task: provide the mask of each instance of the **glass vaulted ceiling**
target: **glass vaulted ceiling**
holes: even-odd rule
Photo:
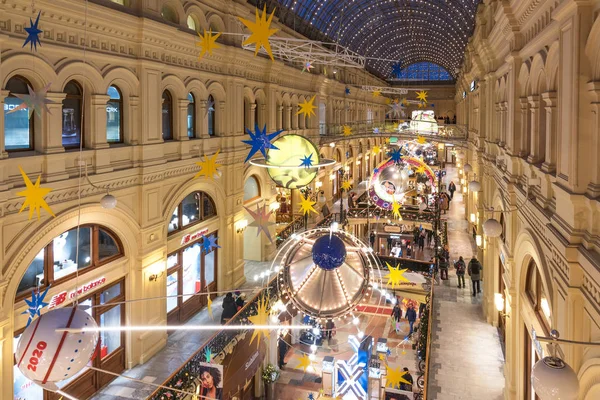
[[[414,63],[426,61],[443,66],[455,79],[461,65],[467,40],[472,33],[477,5],[481,0],[277,0],[278,5],[293,13],[331,40],[335,41],[368,58],[366,68],[383,79],[392,78],[392,65],[399,61],[403,68]]]

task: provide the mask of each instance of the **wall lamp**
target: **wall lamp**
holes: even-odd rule
[[[156,281],[164,275],[165,271],[161,271],[160,273],[155,273],[150,275],[149,277],[149,281],[151,282]]]
[[[238,234],[244,232],[244,231],[248,225],[248,221],[245,219],[239,220],[241,221],[236,222],[235,227],[236,231]]]
[[[509,313],[504,312],[505,305],[505,301],[503,295],[500,293],[495,293],[494,296],[494,300],[495,306],[497,310],[501,316],[506,318],[511,317],[507,314]]]
[[[475,240],[476,238],[476,243],[479,248],[481,248],[483,243],[483,239],[481,235],[477,234]]]

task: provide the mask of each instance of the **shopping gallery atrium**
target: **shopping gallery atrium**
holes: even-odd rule
[[[600,400],[600,0],[0,0],[0,344],[0,400],[327,400]]]

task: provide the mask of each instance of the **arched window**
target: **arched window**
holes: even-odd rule
[[[79,228],[79,240],[77,244],[77,227],[65,232],[55,238],[43,249],[39,253],[31,263],[20,282],[17,293],[18,298],[30,295],[33,289],[43,289],[50,285],[55,285],[72,279],[77,270],[80,275],[122,257],[124,253],[122,246],[117,236],[104,227],[97,225],[84,225]]]
[[[261,196],[260,187],[258,180],[254,176],[250,176],[246,181],[244,185],[244,197],[243,199],[245,203],[255,200]]]
[[[501,213],[499,223],[500,223],[502,228],[500,236],[503,242],[505,241],[506,229],[506,223],[504,217],[504,213]]]
[[[215,122],[216,117],[215,112],[215,101],[212,95],[209,95],[208,100],[208,105],[207,103],[208,108],[207,112],[208,126],[208,135],[212,137],[216,135]]]
[[[80,85],[75,81],[71,81],[65,86],[64,90],[66,97],[63,101],[62,114],[62,144],[64,148],[76,148],[82,145],[83,136],[82,105],[83,91]]]
[[[186,227],[211,218],[217,216],[216,208],[214,202],[210,196],[203,192],[199,191],[188,194],[173,212],[168,228],[168,233],[170,234],[178,231]]]
[[[196,119],[195,102],[195,98],[192,93],[188,93],[188,100],[189,102],[187,108],[187,134],[189,138],[195,137],[195,123]]]
[[[337,148],[334,154],[334,158],[336,162],[341,162],[342,157],[341,154],[340,150],[338,149]]]
[[[9,96],[4,99],[4,133],[5,149],[8,151],[17,151],[32,150],[34,146],[34,115],[29,116],[29,109],[25,108],[17,111],[11,112],[24,102],[15,95],[25,95],[29,94],[28,86],[32,85],[24,78],[19,76],[15,76],[8,81],[6,88],[9,92]]]
[[[254,112],[254,121],[255,125],[257,125],[262,128],[261,122],[259,118],[259,112],[260,104],[257,99],[254,105],[255,105]]]
[[[165,90],[162,96],[162,136],[165,141],[173,139],[173,104],[172,97],[169,91]]]
[[[107,94],[109,95],[110,99],[107,104],[107,143],[123,143],[123,99],[120,90],[115,86],[110,86]]]
[[[550,333],[551,321],[551,310],[550,301],[545,291],[539,269],[535,261],[533,259],[529,262],[526,281],[526,292],[529,299],[539,321],[546,329],[546,334]]]
[[[178,17],[176,11],[171,7],[167,5],[162,6],[161,15],[166,21],[177,24],[179,23]]]
[[[188,15],[187,20],[187,27],[192,30],[194,31],[198,31],[199,24],[197,23],[196,18],[192,15]]]

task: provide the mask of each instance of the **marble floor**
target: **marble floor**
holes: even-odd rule
[[[432,348],[430,362],[430,375],[427,396],[427,400],[469,400],[474,399],[498,400],[503,399],[504,378],[503,373],[504,359],[497,330],[485,321],[481,306],[481,293],[474,298],[471,293],[469,279],[466,275],[466,288],[462,289],[457,288],[457,278],[452,268],[448,279],[435,286]],[[448,212],[448,229],[450,260],[456,260],[461,255],[467,262],[476,250],[472,237],[467,231],[468,223],[464,218],[464,207],[462,195],[458,189]],[[449,167],[447,171],[446,184],[452,180],[459,183],[455,168]]]
[[[168,337],[166,346],[144,364],[136,366],[121,374],[142,381],[137,382],[121,377],[117,378],[95,394],[91,399],[98,400],[119,400],[146,399],[156,388],[147,383],[161,384],[205,343],[214,333],[213,331],[201,331],[195,332],[181,331],[172,333]],[[270,262],[246,261],[245,271],[246,283],[240,288],[258,291],[265,280],[260,278],[256,281],[253,277],[270,268]],[[213,315],[214,321],[210,318],[206,309],[201,310],[185,324],[198,325],[214,323],[220,319],[222,309],[220,305],[224,296],[220,296],[214,300]],[[249,292],[248,297],[253,297]]]

